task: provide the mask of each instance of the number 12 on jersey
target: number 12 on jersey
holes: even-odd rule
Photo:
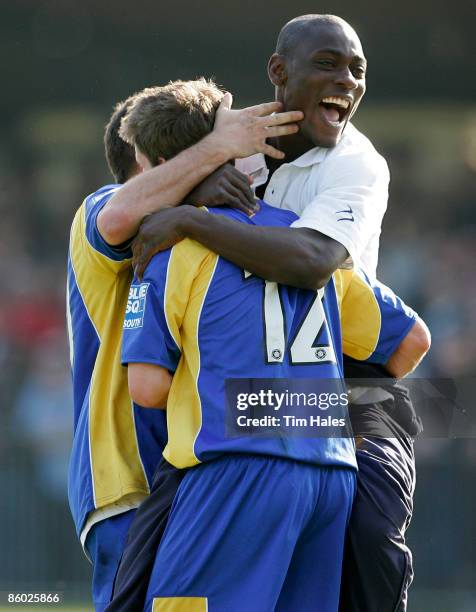
[[[276,282],[264,281],[264,302],[263,307],[265,338],[266,363],[283,363],[287,343],[291,364],[312,364],[336,362],[334,347],[330,344],[322,344],[314,345],[315,339],[325,331],[328,338],[331,338],[322,301],[324,294],[324,289],[318,290],[308,309],[298,327],[297,332],[292,340],[288,343],[286,336],[284,312],[279,290],[279,286]],[[251,273],[245,271],[245,279],[251,277]]]

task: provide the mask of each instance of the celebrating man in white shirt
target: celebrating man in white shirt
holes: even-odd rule
[[[389,176],[386,162],[375,150],[369,140],[349,124],[350,117],[356,110],[365,91],[365,76],[366,62],[358,36],[348,24],[335,16],[305,16],[292,21],[285,26],[279,36],[275,53],[271,56],[268,66],[269,77],[276,88],[276,97],[285,107],[302,110],[305,116],[296,134],[275,139],[286,155],[285,161],[267,159],[272,175],[264,195],[265,201],[301,214],[301,219],[291,228],[250,228],[257,231],[240,231],[239,224],[226,219],[210,224],[200,211],[180,208],[162,213],[159,220],[148,219],[141,232],[135,258],[141,269],[145,258],[140,251],[148,249],[149,235],[157,250],[164,247],[159,241],[162,236],[167,245],[185,236],[193,237],[232,261],[267,279],[284,283],[299,281],[297,285],[315,289],[324,285],[332,272],[350,256],[358,267],[362,263],[369,274],[375,271],[381,221],[386,208]],[[284,261],[276,261],[277,250]]]
[[[267,169],[260,159],[252,158],[239,168],[254,176],[258,194],[269,204],[295,211],[301,217],[290,228],[248,226],[217,215],[207,215],[190,205],[168,209],[146,218],[135,241],[135,269],[140,275],[152,255],[171,246],[185,237],[192,238],[251,273],[271,281],[304,288],[318,289],[324,286],[337,267],[352,265],[363,268],[371,277],[375,275],[381,224],[387,203],[389,175],[386,163],[367,138],[349,123],[365,92],[366,61],[359,38],[349,24],[335,16],[307,15],[293,20],[284,26],[278,38],[276,49],[268,62],[268,75],[276,90],[276,97],[286,111],[299,110],[305,112],[297,133],[268,140],[285,153],[285,160],[267,159]],[[359,612],[387,612],[406,609],[406,592],[411,580],[411,555],[405,545],[404,534],[411,515],[414,480],[412,444],[380,440],[378,444],[365,441],[357,454],[373,461],[362,464],[361,477],[363,484],[354,504],[355,530],[351,521],[347,560],[350,579],[343,584],[343,608]],[[429,347],[429,332],[420,320],[409,335],[406,356],[417,364]],[[375,405],[390,401],[393,409],[399,395],[411,434],[414,421],[410,406],[401,395],[385,392]],[[387,518],[383,522],[376,501],[380,496],[386,503]],[[377,481],[380,488],[384,482],[389,491],[376,490],[374,496],[367,494]],[[388,461],[393,456],[401,457],[398,461]],[[369,549],[365,557],[358,551]],[[376,373],[359,374],[369,378]],[[396,367],[391,374],[399,375]]]

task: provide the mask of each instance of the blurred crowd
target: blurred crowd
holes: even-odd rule
[[[42,563],[44,551],[26,563],[21,553],[10,560],[2,581],[26,580],[87,581],[87,567],[76,544],[66,505],[66,484],[72,423],[72,403],[65,317],[65,276],[69,227],[75,211],[85,196],[111,180],[102,157],[100,121],[91,122],[98,130],[95,140],[70,144],[62,142],[56,154],[33,143],[13,159],[5,149],[0,154],[0,355],[1,397],[0,478],[4,490],[13,491],[9,501],[0,503],[0,521],[4,526],[8,517],[20,516],[26,532],[6,540],[31,550],[33,541],[47,541],[54,530],[56,541],[51,544],[48,564]],[[469,153],[454,160],[452,148],[444,141],[423,148],[422,143],[386,137],[384,127],[377,129],[378,147],[387,157],[392,172],[391,199],[382,234],[379,276],[419,312],[430,328],[433,339],[432,350],[415,375],[427,378],[476,379],[476,164]],[[476,469],[476,444],[469,432],[466,440],[424,439],[419,444],[419,474],[414,525],[411,536],[416,550],[417,586],[435,578],[435,571],[450,588],[469,588],[471,553],[467,531],[475,528],[467,522],[475,498],[470,486],[472,469]],[[439,148],[447,150],[449,170],[443,162],[444,156]],[[431,519],[437,503],[439,519]],[[371,125],[368,112],[362,124]],[[447,524],[447,532],[436,527]]]

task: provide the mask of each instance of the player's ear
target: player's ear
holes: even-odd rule
[[[141,171],[144,171],[149,169],[153,166],[149,160],[146,155],[142,152],[136,144],[135,147],[135,156],[136,162],[141,169]]]
[[[163,157],[159,157],[158,160],[158,164],[156,165],[160,165],[166,162],[166,159]]]
[[[274,86],[278,87],[282,87],[286,84],[287,80],[287,72],[286,61],[284,56],[274,53],[270,58],[268,64],[268,75],[270,80]]]
[[[128,177],[128,179],[133,177],[143,172],[144,171],[142,167],[136,161],[133,166]]]

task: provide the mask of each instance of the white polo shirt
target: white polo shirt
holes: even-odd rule
[[[367,138],[349,122],[339,143],[333,148],[315,147],[292,162],[282,164],[274,173],[266,189],[264,200],[270,205],[291,210],[301,217],[291,226],[315,229],[341,243],[348,251],[354,265],[361,267],[370,275],[375,277],[378,258],[379,240],[383,216],[386,210],[388,197],[389,173],[386,161],[375,149]],[[253,156],[245,160],[237,160],[237,168],[255,177],[254,187],[258,186],[266,181],[268,173],[263,156]]]

